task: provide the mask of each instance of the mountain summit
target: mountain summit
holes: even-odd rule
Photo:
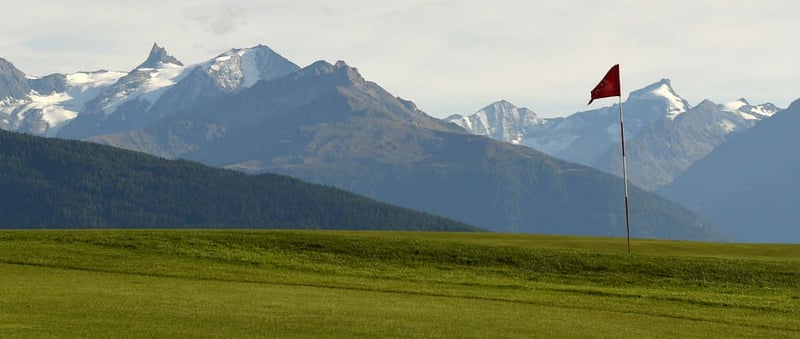
[[[457,115],[449,117],[446,120],[455,124],[475,134],[489,136],[495,139],[509,142],[519,144],[524,136],[529,134],[536,133],[532,130],[540,127],[545,124],[545,120],[537,116],[535,112],[527,108],[519,108],[504,99],[493,103],[485,107],[474,114],[469,116],[461,116]]]
[[[202,76],[213,79],[214,85],[223,92],[229,92],[250,87],[260,80],[267,80],[290,73],[300,68],[265,45],[259,45],[251,48],[237,49],[231,49],[208,61],[198,66],[206,74]]]
[[[149,55],[145,62],[138,66],[137,69],[146,68],[160,68],[166,64],[170,64],[178,66],[185,66],[178,59],[168,54],[165,48],[160,46],[155,42],[152,47]]]
[[[662,80],[638,90],[631,92],[626,102],[626,103],[632,103],[636,101],[648,101],[648,100],[660,102],[666,105],[667,115],[668,119],[673,119],[682,113],[690,109],[691,107],[687,101],[679,96],[672,87],[670,79],[662,79]]]
[[[0,100],[8,98],[17,99],[24,99],[28,97],[31,89],[25,76],[25,74],[18,69],[10,62],[0,57]]]

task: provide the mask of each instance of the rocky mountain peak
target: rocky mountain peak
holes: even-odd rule
[[[169,55],[165,48],[160,46],[155,42],[152,47],[149,55],[145,62],[138,66],[137,69],[144,68],[159,68],[166,64],[170,64],[180,66],[185,66],[180,61],[171,55]]]
[[[24,73],[19,70],[10,62],[0,57],[0,99],[8,98],[21,99],[27,98],[31,90]]]
[[[699,103],[696,107],[701,108],[712,109],[718,105],[712,101],[708,99],[705,99]]]
[[[665,104],[668,112],[667,117],[673,119],[678,115],[690,109],[691,107],[688,102],[677,94],[671,85],[671,81],[668,79],[660,79],[662,80],[635,91],[631,92],[628,99],[628,102],[640,101],[660,101]]]
[[[546,121],[538,117],[535,112],[526,108],[520,108],[504,99],[492,103],[473,114],[468,116],[454,115],[450,116],[445,120],[459,126],[474,134],[487,135],[495,139],[518,144],[526,134],[533,133],[532,130],[538,128],[546,123]]]
[[[346,62],[339,60],[335,64],[331,64],[324,60],[320,60],[302,69],[296,73],[296,78],[313,77],[318,77],[329,76],[334,78],[339,82],[348,83],[353,85],[366,83],[365,79],[361,76],[357,69],[349,66]]]
[[[630,93],[629,99],[651,99],[654,97],[658,97],[662,96],[666,94],[671,94],[677,96],[673,88],[669,79],[662,79],[654,83],[648,85],[642,88],[635,90]]]
[[[226,92],[231,92],[253,86],[257,81],[270,80],[296,71],[300,68],[265,45],[260,45],[249,48],[236,48],[228,50],[214,58],[200,65],[203,70],[215,82],[217,87]]]
[[[541,119],[536,114],[536,113],[529,109],[524,107],[519,107],[504,99],[491,104],[481,109],[478,113],[483,112],[487,114],[496,116],[501,118],[517,120],[516,123],[528,125],[532,122],[536,124],[541,123]]]
[[[483,108],[482,111],[489,112],[503,112],[510,111],[516,109],[518,109],[518,107],[504,99],[497,101]]]

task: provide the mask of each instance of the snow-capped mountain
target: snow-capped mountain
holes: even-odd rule
[[[96,71],[67,74],[54,74],[39,78],[26,75],[14,67],[10,62],[0,59],[0,128],[39,135],[75,138],[86,138],[94,135],[127,131],[143,127],[156,118],[165,116],[212,99],[224,93],[234,92],[251,86],[261,80],[267,80],[293,72],[300,68],[263,45],[244,49],[233,49],[203,63],[186,66],[160,46],[154,43],[146,60],[129,72]]]
[[[164,48],[154,44],[146,61],[119,79],[113,84],[105,89],[96,97],[86,104],[84,111],[89,114],[102,113],[106,115],[113,114],[118,108],[128,106],[133,102],[140,102],[152,105],[163,93],[166,89],[174,85],[186,74],[184,65],[174,57],[168,54]]]
[[[484,135],[503,141],[522,144],[563,159],[591,166],[602,153],[612,145],[620,140],[619,133],[618,105],[573,114],[563,118],[534,118],[532,123],[521,120],[522,115],[518,114],[513,105],[506,103],[505,110],[495,110],[497,116],[490,120],[486,118],[485,109],[469,116],[454,115],[446,119],[475,134]],[[669,80],[663,79],[658,82],[630,93],[628,100],[624,104],[626,115],[626,138],[635,136],[646,126],[656,120],[667,118],[673,119],[690,108],[689,104],[674,92]],[[486,121],[490,126],[485,126],[481,123],[467,123]],[[505,106],[499,102],[488,107]],[[499,135],[496,131],[503,131]]]
[[[736,101],[719,105],[707,100],[679,115],[656,121],[639,132],[637,136],[626,140],[628,166],[628,174],[631,181],[643,188],[653,190],[669,183],[695,162],[705,156],[728,139],[729,135],[749,129],[758,122],[775,114],[779,109],[771,104],[752,106],[744,98]],[[603,154],[592,166],[622,177],[620,147],[618,143]]]
[[[606,150],[620,142],[619,121],[619,108],[617,103],[612,106],[573,114],[552,125],[544,135],[537,135],[526,137],[529,141],[524,143],[535,148],[541,139],[561,139],[574,140],[553,155],[561,158],[587,165],[593,165]],[[692,107],[676,93],[668,79],[663,79],[657,82],[638,90],[632,91],[623,105],[625,117],[625,128],[626,138],[636,137],[645,127],[656,121],[666,119],[673,119]]]
[[[663,79],[662,80],[637,91],[632,92],[625,103],[638,102],[652,102],[666,105],[666,117],[669,119],[674,119],[679,115],[685,112],[691,108],[688,102],[677,94],[672,87],[669,79]]]
[[[629,175],[633,182],[645,188],[654,189],[670,181],[693,162],[724,141],[727,134],[750,128],[757,122],[769,117],[780,109],[771,104],[751,105],[744,99],[721,105],[708,102],[701,103],[700,107],[694,108],[674,90],[668,78],[631,92],[624,104],[625,130],[631,168]],[[529,118],[525,121],[527,109],[519,109],[507,102],[498,102],[470,116],[453,115],[447,119],[474,134],[486,135],[499,140],[525,145],[563,159],[599,168],[612,173],[621,175],[620,144],[618,105],[577,113],[561,118]]]
[[[55,135],[62,126],[77,116],[87,102],[98,95],[103,88],[112,84],[122,77],[126,73],[105,71],[89,72],[80,72],[69,74],[54,74],[39,78],[25,75],[6,60],[0,59],[0,93],[0,128],[34,134],[50,136]]]
[[[695,163],[667,186],[662,187],[658,192],[685,206],[700,213],[706,218],[736,237],[738,241],[789,243],[800,243],[800,179],[800,135],[797,131],[800,126],[800,98],[786,109],[742,132],[737,134]],[[758,106],[750,109],[740,105],[744,100],[722,106],[728,108],[739,107],[739,112],[745,112],[745,116],[759,110]]]
[[[538,117],[535,112],[527,108],[519,108],[508,102],[509,101],[502,100],[485,107],[471,116],[452,116],[444,120],[446,120],[453,123],[475,134],[489,136],[495,139],[510,142],[515,144],[519,144],[524,136],[534,133],[534,129],[541,128],[547,121]]]
[[[236,90],[250,87],[260,80],[268,80],[299,70],[298,66],[281,57],[264,45],[260,45],[253,48],[243,49],[232,49],[198,66],[214,81],[218,88],[226,92],[231,92]]]

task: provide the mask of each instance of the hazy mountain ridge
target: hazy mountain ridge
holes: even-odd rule
[[[719,105],[707,100],[694,107],[676,93],[668,79],[662,80],[638,90],[631,92],[623,106],[629,167],[629,177],[633,183],[650,190],[655,189],[670,182],[693,162],[701,158],[725,140],[728,134],[742,131],[771,116],[780,109],[771,104],[752,105],[743,99]],[[447,119],[475,134],[486,135],[499,140],[526,145],[563,159],[588,165],[621,176],[621,162],[618,105],[573,114],[565,117],[540,119],[532,128],[517,128],[523,124],[511,103],[503,102],[503,110],[498,110],[493,119],[481,119],[487,107],[470,116],[452,116]],[[482,124],[466,124],[465,121],[492,121],[496,123],[484,128]],[[491,133],[496,130],[503,130],[503,134]],[[536,114],[526,109],[528,116]]]
[[[743,99],[731,103],[719,105],[707,100],[676,117],[656,121],[642,130],[637,136],[626,141],[630,180],[641,187],[652,190],[668,184],[696,161],[704,157],[718,146],[724,143],[730,136],[753,127],[760,121],[773,115],[779,109],[770,104],[751,106]],[[620,145],[616,144],[602,155],[595,163],[594,167],[622,176]]]
[[[673,182],[659,190],[662,194],[704,215],[741,241],[793,243],[800,243],[800,208],[800,151],[800,103],[800,99],[791,104],[789,108],[735,136],[695,163]]]

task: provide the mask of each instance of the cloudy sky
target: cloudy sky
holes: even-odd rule
[[[549,117],[585,110],[590,91],[612,64],[620,63],[624,92],[640,88],[663,78],[671,78],[674,89],[693,105],[706,98],[720,103],[745,97],[752,103],[772,102],[784,108],[800,95],[800,3],[795,0],[685,0],[661,1],[618,0],[484,1],[460,0],[345,0],[331,1],[303,0],[227,0],[50,1],[30,0],[11,5],[4,1],[4,18],[0,22],[0,56],[10,61],[27,74],[39,75],[101,69],[130,70],[144,60],[153,42],[157,42],[185,64],[203,62],[230,48],[266,45],[303,67],[317,60],[344,61],[397,96],[415,101],[420,109],[440,118],[454,113],[469,114],[494,101],[505,99]],[[614,102],[610,99],[592,105],[601,106]]]

